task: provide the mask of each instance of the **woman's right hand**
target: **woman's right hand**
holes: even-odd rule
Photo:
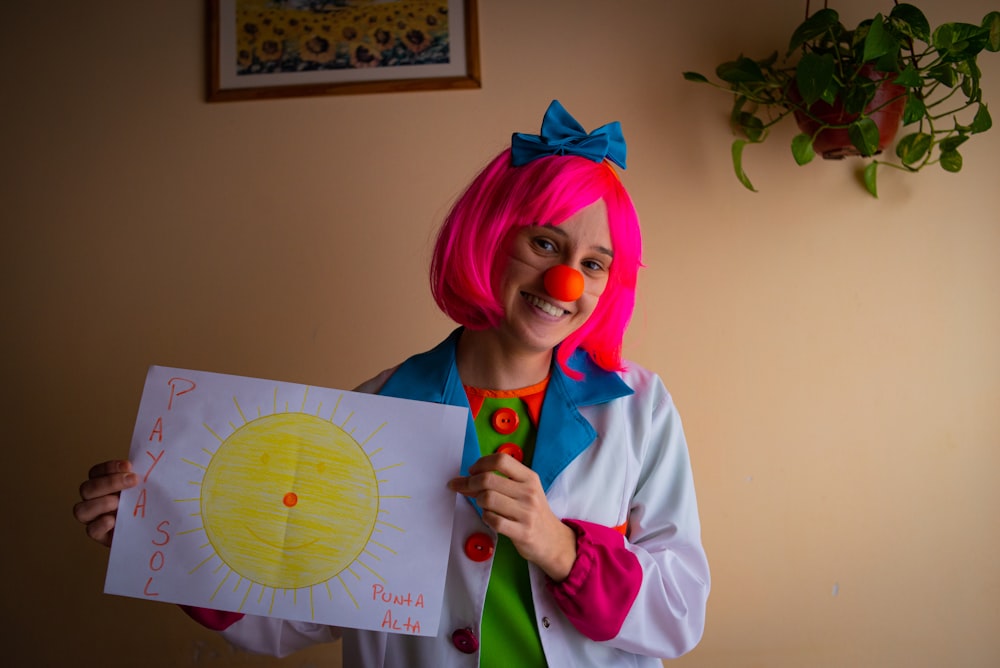
[[[81,501],[75,504],[73,510],[75,518],[85,525],[88,536],[97,542],[107,547],[111,545],[120,492],[124,489],[134,487],[138,482],[137,474],[133,473],[130,462],[123,460],[111,460],[96,465],[90,469],[87,480],[82,483],[79,489]]]

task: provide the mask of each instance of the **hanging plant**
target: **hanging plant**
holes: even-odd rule
[[[791,153],[799,166],[811,162],[817,153],[830,160],[859,155],[870,160],[864,171],[865,188],[877,198],[877,172],[881,165],[914,173],[933,163],[952,173],[962,170],[960,146],[973,136],[991,129],[992,119],[983,98],[977,56],[983,51],[1000,51],[1000,11],[989,12],[979,25],[949,21],[932,30],[923,12],[913,5],[897,2],[886,17],[879,13],[850,30],[841,23],[837,11],[826,7],[810,15],[808,2],[805,21],[794,30],[780,63],[777,51],[760,61],[741,56],[716,67],[717,83],[696,72],[683,72],[686,80],[705,83],[735,94],[729,122],[738,137],[732,145],[732,161],[737,178],[747,188],[756,192],[742,165],[746,145],[764,142],[773,126],[789,115],[797,121],[801,130],[792,138]],[[894,158],[876,158],[894,139],[901,125],[907,130],[895,145]]]

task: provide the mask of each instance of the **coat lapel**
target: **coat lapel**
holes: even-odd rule
[[[555,362],[542,408],[532,468],[536,471],[546,492],[561,472],[596,439],[597,432],[580,412],[579,407],[599,404],[634,393],[617,373],[606,371],[597,366],[584,351],[577,351],[569,360],[570,367],[585,374],[581,380],[570,379]],[[458,339],[462,331],[460,327],[432,350],[411,357],[400,365],[378,393],[384,395],[469,408],[467,397],[456,368],[455,353]],[[461,474],[466,475],[471,465],[481,457],[472,414],[469,410],[465,436]]]
[[[379,391],[383,395],[469,408],[468,400],[457,371],[455,353],[458,339],[462,330],[458,328],[446,339],[430,351],[412,356],[401,364]],[[479,446],[472,414],[470,409],[467,415],[467,422],[461,468],[461,474],[466,475],[470,467],[479,457]]]
[[[575,380],[565,375],[557,363],[553,362],[550,381],[542,408],[532,467],[539,475],[543,488],[547,492],[558,475],[581,453],[592,444],[597,435],[596,430],[579,411],[580,407],[604,403],[620,397],[632,394],[633,390],[615,373],[606,371],[597,366],[585,352],[578,350],[569,360],[570,367],[585,374],[581,380]]]

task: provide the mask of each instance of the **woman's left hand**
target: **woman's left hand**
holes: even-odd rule
[[[572,529],[555,516],[548,503],[537,474],[509,455],[500,453],[483,457],[470,467],[468,476],[454,478],[447,484],[451,490],[475,499],[482,511],[483,521],[494,530],[510,539],[522,557],[538,566],[556,583],[568,577],[576,558],[576,536]]]

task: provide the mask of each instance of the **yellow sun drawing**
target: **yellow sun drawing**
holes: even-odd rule
[[[382,560],[370,548],[396,554],[390,547],[372,539],[384,526],[400,532],[402,528],[380,521],[382,499],[379,493],[378,471],[372,466],[371,455],[363,448],[385,424],[380,425],[360,444],[345,428],[353,413],[339,425],[334,422],[339,399],[328,419],[320,416],[321,403],[315,415],[304,412],[309,391],[306,387],[301,410],[279,412],[276,388],[272,413],[248,420],[235,397],[233,402],[243,421],[224,439],[209,424],[204,425],[220,443],[206,466],[189,460],[184,461],[204,471],[198,498],[177,501],[198,501],[202,526],[181,533],[204,531],[208,540],[202,547],[213,551],[191,573],[217,558],[228,568],[212,599],[234,572],[238,577],[234,592],[247,582],[241,610],[255,585],[259,585],[258,602],[270,588],[272,605],[277,591],[308,589],[311,607],[313,586],[324,585],[327,595],[333,598],[328,582],[336,577],[356,608],[358,603],[341,575],[345,571],[359,581],[363,578],[351,566],[358,564],[384,583],[378,572],[366,562]]]

